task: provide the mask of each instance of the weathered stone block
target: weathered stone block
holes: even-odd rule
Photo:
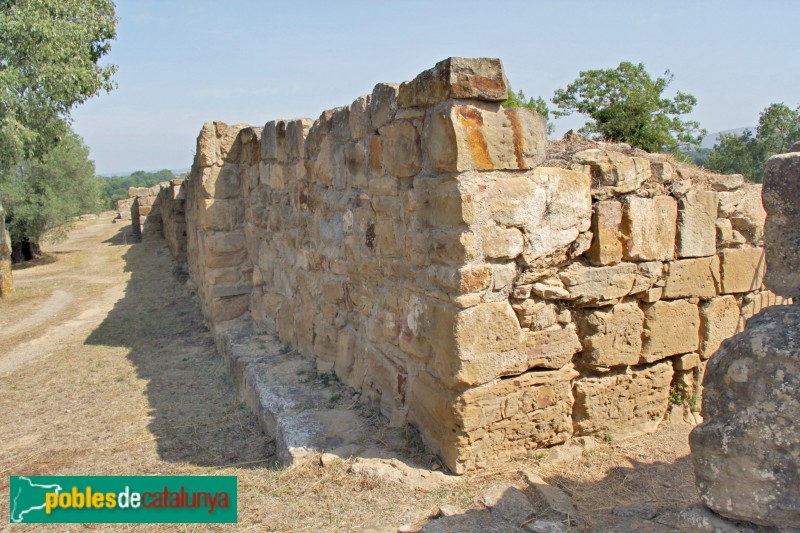
[[[261,158],[265,160],[275,160],[282,162],[286,162],[286,133],[287,121],[282,119],[268,121],[265,125],[262,131],[261,146]]]
[[[372,129],[377,130],[393,120],[397,111],[398,103],[398,94],[399,84],[378,83],[374,88],[368,103],[367,108],[369,113]]]
[[[687,298],[692,297],[709,298],[717,295],[717,290],[720,280],[718,256],[679,260],[667,263],[666,283],[663,289],[663,298],[670,299]]]
[[[800,223],[800,151],[774,156],[765,163],[762,194],[763,206],[767,214],[764,231],[764,242],[767,266],[764,284],[775,293],[790,298],[800,298]]]
[[[493,58],[465,58],[451,57],[436,64],[433,68],[419,74],[414,80],[402,83],[399,89],[399,103],[402,108],[433,105],[450,99],[467,99],[497,101],[506,101],[508,88],[501,60]]]
[[[607,435],[614,438],[623,438],[655,431],[668,407],[669,390],[673,374],[673,367],[669,360],[649,365],[630,367],[597,377],[580,377],[574,381],[575,402],[572,415],[575,435]]]
[[[617,264],[622,260],[623,252],[622,217],[622,205],[619,201],[611,200],[597,201],[593,207],[591,229],[593,237],[592,244],[586,255],[592,264],[603,266]]]
[[[479,244],[474,233],[467,231],[456,231],[437,231],[431,234],[428,239],[428,255],[431,260],[436,263],[451,264],[462,264],[479,258],[480,254]]]
[[[717,193],[710,191],[691,190],[680,201],[680,208],[678,212],[677,253],[679,258],[713,256],[716,252],[716,224],[718,205]]]
[[[471,105],[453,102],[445,102],[429,112],[425,122],[424,135],[424,145],[432,168],[438,172],[460,172],[472,170],[496,170],[509,169],[514,170],[534,168],[544,160],[546,140],[546,123],[543,117],[532,111],[522,108],[505,109],[495,104],[476,103]]]
[[[371,132],[368,107],[370,98],[370,95],[358,97],[350,106],[349,111],[349,121],[350,137],[357,140],[367,137]]]
[[[650,178],[650,161],[644,157],[629,157],[619,152],[600,149],[590,149],[576,153],[573,157],[573,164],[575,168],[588,167],[588,172],[592,179],[592,184],[595,189],[602,188],[606,189],[612,194],[621,194],[631,192],[640,187],[643,182]]]
[[[225,163],[222,167],[214,166],[204,169],[201,178],[203,187],[206,197],[225,199],[234,197],[241,194],[241,183],[239,177],[239,164]]]
[[[420,221],[424,224],[432,226],[445,226],[456,227],[472,223],[476,217],[472,195],[461,190],[459,182],[454,179],[447,179],[439,177],[419,177],[414,180],[414,194],[415,206],[419,213]]]
[[[580,304],[600,304],[607,303],[623,297],[630,293],[636,278],[636,265],[629,263],[623,263],[615,266],[599,267],[591,267],[575,262],[561,272],[559,276],[569,294],[569,298]]]
[[[489,226],[482,231],[483,252],[486,258],[493,259],[512,259],[521,254],[523,250],[524,240],[522,232],[515,228],[507,228],[496,226]]]
[[[671,302],[665,301],[660,301],[645,307],[645,318],[643,340],[643,347],[640,359],[641,363],[650,363],[674,355],[698,351],[699,343],[699,334],[700,320],[698,306],[685,300],[676,300]]]
[[[207,234],[204,239],[204,245],[205,251],[204,258],[206,266],[210,268],[216,268],[234,266],[242,263],[246,256],[245,237],[243,232],[234,232],[232,233],[222,232]]]
[[[716,352],[722,341],[733,336],[737,332],[740,316],[740,310],[736,298],[730,295],[726,295],[703,302],[700,306],[700,338],[701,342],[699,352],[703,359],[708,359]]]
[[[772,528],[796,528],[800,521],[800,471],[797,467],[797,451],[800,447],[800,425],[796,422],[800,411],[800,328],[800,309],[796,306],[777,306],[765,310],[748,321],[747,329],[724,343],[706,367],[702,413],[704,422],[692,431],[689,442],[691,447],[697,486],[702,501],[714,511],[734,520],[744,520]]]
[[[695,368],[699,367],[701,360],[699,354],[695,353],[690,353],[677,356],[673,358],[673,366],[675,370],[683,372],[695,369]]]
[[[292,162],[299,161],[305,158],[305,139],[314,121],[309,118],[302,118],[293,120],[287,121],[286,125],[285,144],[285,154],[287,162]]]
[[[244,220],[244,207],[240,200],[231,200],[203,199],[202,206],[198,211],[198,218],[199,226],[207,230],[222,231],[231,231],[243,224]]]
[[[642,338],[644,314],[635,301],[615,305],[610,308],[604,308],[596,310],[586,310],[577,314],[577,321],[583,345],[583,351],[580,357],[580,363],[591,367],[604,368],[622,365],[634,365],[638,363],[642,348]]]
[[[411,177],[419,173],[421,166],[421,158],[420,139],[416,128],[408,121],[398,121],[380,129],[382,159],[384,168],[388,174],[398,177]]]
[[[721,286],[721,292],[725,294],[748,292],[761,288],[765,271],[764,248],[739,248],[723,250],[720,254]]]
[[[625,240],[624,259],[634,261],[667,260],[675,258],[675,251],[677,212],[677,203],[675,199],[669,196],[657,196],[653,198],[630,197],[625,206],[623,220],[623,229]]]
[[[734,229],[738,231],[747,237],[749,243],[756,245],[761,245],[763,241],[763,231],[766,217],[766,213],[762,203],[762,184],[748,184],[739,190],[741,197],[736,203],[735,208],[728,214],[726,214],[731,221]]]

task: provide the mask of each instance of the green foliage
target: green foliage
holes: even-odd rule
[[[170,180],[175,177],[170,170],[165,169],[155,172],[147,172],[139,170],[127,176],[107,178],[104,179],[104,190],[112,208],[116,207],[117,200],[128,198],[128,187],[151,187],[156,184],[161,182]]]
[[[0,180],[0,191],[6,211],[7,228],[13,242],[38,242],[47,234],[50,239],[57,240],[64,237],[76,215],[101,211],[106,205],[102,179],[94,176],[94,163],[88,158],[89,150],[75,133],[69,132],[60,143],[39,160],[25,161],[6,173],[5,179]]]
[[[547,132],[550,136],[554,131],[554,125],[549,121],[550,115],[548,107],[546,102],[543,98],[539,97],[535,99],[532,97],[528,99],[522,90],[515,93],[509,85],[507,100],[503,102],[503,106],[508,108],[515,107],[520,107],[535,111],[544,117],[547,122]]]
[[[622,61],[616,69],[582,71],[578,78],[564,89],[557,90],[552,101],[559,108],[553,113],[557,118],[578,112],[592,119],[579,131],[587,135],[613,141],[624,142],[651,152],[663,152],[678,153],[681,148],[699,147],[705,131],[700,129],[698,122],[681,120],[681,116],[691,113],[697,101],[694,96],[678,91],[673,99],[661,97],[674,78],[668,70],[663,77],[653,79],[647,72],[643,63],[635,64]]]
[[[109,0],[0,0],[0,168],[7,169],[23,159],[31,160],[43,155],[61,139],[70,136],[68,124],[71,108],[104,90],[111,90],[114,86],[112,79],[116,66],[101,66],[97,63],[110,49],[109,41],[116,37],[116,21],[113,1]]]
[[[771,104],[761,112],[755,136],[749,130],[740,135],[721,135],[718,143],[709,154],[705,162],[707,168],[724,173],[740,173],[753,182],[761,182],[764,164],[768,158],[776,154],[787,152],[795,141],[800,140],[800,107],[794,110],[782,103]]]

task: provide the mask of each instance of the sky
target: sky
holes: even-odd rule
[[[550,100],[556,89],[565,87],[584,70],[616,67],[621,61],[642,62],[655,78],[669,69],[675,77],[665,96],[678,90],[697,96],[698,103],[691,117],[710,132],[757,125],[759,112],[772,102],[782,102],[794,108],[800,104],[800,71],[798,67],[800,0],[651,0],[598,2],[588,0],[470,1],[370,1],[166,0],[117,0],[118,35],[103,63],[117,64],[117,90],[96,96],[73,111],[73,127],[88,145],[98,174],[128,173],[137,170],[182,169],[191,166],[197,136],[203,123],[212,120],[259,125],[276,118],[318,117],[323,110],[351,103],[358,96],[370,93],[377,82],[404,82],[449,56],[501,58],[513,89]],[[556,136],[582,125],[585,117],[577,115],[556,120]]]

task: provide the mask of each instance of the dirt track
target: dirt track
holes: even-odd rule
[[[604,443],[571,465],[546,465],[531,461],[508,465],[508,469],[471,475],[456,484],[428,493],[348,475],[346,461],[324,468],[315,462],[284,470],[275,463],[272,442],[260,432],[256,419],[237,401],[230,378],[214,350],[213,342],[191,295],[172,277],[170,256],[161,241],[130,244],[129,227],[113,223],[109,214],[97,220],[81,222],[64,243],[44,249],[56,259],[14,271],[17,295],[0,301],[0,524],[8,524],[8,475],[237,475],[239,480],[239,524],[211,528],[263,531],[396,531],[399,524],[424,524],[441,504],[470,509],[484,490],[499,480],[520,481],[519,468],[536,468],[544,478],[567,491],[592,530],[609,524],[614,506],[643,502],[661,509],[677,509],[696,499],[686,437],[688,427],[668,428],[653,435],[618,443]],[[210,526],[186,526],[179,530],[206,531]],[[71,527],[107,530],[110,526]],[[176,526],[157,526],[155,530],[174,530]],[[154,531],[152,524],[140,530]]]

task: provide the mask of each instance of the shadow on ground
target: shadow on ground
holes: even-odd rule
[[[172,274],[172,261],[168,250],[161,239],[134,244],[123,255],[125,271],[132,273],[123,298],[117,302],[108,316],[88,338],[85,344],[124,347],[129,350],[128,358],[135,365],[138,378],[146,381],[146,393],[151,419],[147,429],[156,437],[158,455],[164,460],[201,466],[250,465],[262,467],[274,458],[274,448],[270,439],[261,433],[257,420],[238,400],[228,373],[217,353],[210,333],[191,294]],[[130,227],[124,225],[107,243],[113,245],[131,243]]]

